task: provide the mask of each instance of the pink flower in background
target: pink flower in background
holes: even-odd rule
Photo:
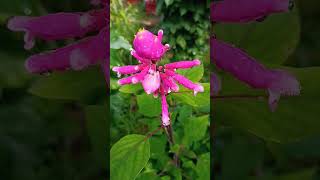
[[[176,62],[167,64],[163,66],[158,66],[157,63],[165,53],[165,52],[169,50],[169,44],[163,45],[162,43],[163,31],[159,30],[157,36],[148,31],[143,29],[136,34],[133,42],[134,50],[131,51],[131,54],[138,60],[139,64],[137,65],[132,65],[117,67],[113,67],[113,71],[117,72],[118,76],[125,75],[131,75],[121,79],[118,82],[119,85],[132,84],[141,83],[144,89],[147,94],[153,94],[156,98],[160,94],[161,98],[162,110],[162,122],[163,126],[170,126],[170,119],[168,111],[168,105],[166,99],[166,95],[173,91],[178,93],[179,89],[178,83],[189,89],[193,91],[195,96],[199,92],[203,92],[204,88],[199,84],[194,83],[183,76],[177,73],[176,74],[176,69],[187,69],[201,64],[200,60],[184,61]]]
[[[293,7],[293,0],[224,0],[220,1],[216,1],[211,4],[211,20],[215,22],[238,23],[248,22],[251,21],[260,20],[273,13],[278,13],[287,11]]]
[[[35,44],[35,38],[37,38],[49,41],[82,37],[83,39],[68,46],[44,53],[34,55],[28,58],[25,64],[27,70],[32,73],[43,73],[53,71],[62,71],[70,69],[77,70],[81,70],[91,65],[102,63],[105,74],[108,80],[109,72],[106,63],[109,52],[109,35],[108,30],[109,9],[107,0],[92,0],[91,3],[102,8],[87,12],[65,13],[64,12],[36,17],[20,16],[11,18],[8,23],[8,28],[13,31],[21,31],[25,32],[24,38],[25,44],[25,49],[31,49]],[[98,32],[97,35],[85,37],[89,32]]]
[[[217,67],[230,73],[240,80],[246,83],[254,88],[265,89],[269,92],[269,106],[272,111],[274,111],[277,105],[280,95],[298,95],[300,92],[300,87],[299,83],[295,77],[284,70],[280,70],[268,69],[247,54],[243,51],[228,44],[217,40],[215,38],[211,38],[211,57],[215,63]]]
[[[217,40],[215,36],[210,38],[211,54],[210,52],[211,59],[215,64],[219,68],[230,73],[236,78],[252,87],[252,88],[265,89],[268,91],[269,97],[268,103],[271,111],[275,111],[276,107],[281,95],[291,96],[300,94],[300,85],[298,80],[291,74],[283,70],[273,69],[268,69],[242,50],[223,42]],[[211,20],[215,22],[233,22],[237,23],[254,21],[272,13],[284,12],[293,7],[293,1],[289,0],[260,0],[256,1],[244,0],[222,0],[224,1],[213,2],[211,5]],[[213,86],[212,90],[214,95],[221,89],[221,83],[217,76],[214,73],[211,77],[211,83]]]

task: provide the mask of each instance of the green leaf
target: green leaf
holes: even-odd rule
[[[133,84],[125,85],[120,87],[119,91],[125,93],[136,93],[141,90],[143,90],[143,89],[140,83],[138,84]]]
[[[199,65],[201,66],[197,66],[190,69],[182,70],[177,70],[177,74],[178,73],[184,76],[190,80],[194,82],[197,82],[201,80],[203,76],[204,72],[203,64]]]
[[[291,12],[287,13],[275,14],[266,18],[263,22],[259,22],[243,24],[221,24],[214,26],[214,31],[219,39],[233,44],[237,47],[245,50],[253,57],[259,60],[259,61],[271,64],[282,64],[289,56],[293,52],[297,45],[299,40],[300,28],[298,12],[296,8]]]
[[[203,180],[209,180],[210,178],[210,153],[207,153],[200,155],[197,161],[196,167],[195,169],[198,175],[198,178],[196,179]]]
[[[144,94],[140,95],[137,95],[137,101],[139,109],[139,113],[143,114],[144,116],[151,117],[159,116],[161,112],[161,107],[160,98],[155,98],[151,95]]]
[[[222,90],[220,96],[237,95],[256,95],[262,97],[252,98],[243,98],[238,99],[232,98],[214,99],[213,104],[213,113],[217,123],[222,123],[225,125],[240,128],[266,140],[275,142],[284,143],[292,141],[296,141],[302,138],[313,136],[320,135],[320,122],[318,119],[319,112],[318,103],[320,100],[320,83],[313,83],[318,81],[320,76],[320,68],[316,67],[317,68],[286,68],[291,72],[296,75],[301,84],[301,95],[293,97],[281,97],[277,108],[275,112],[271,112],[268,107],[267,98],[263,98],[265,92],[260,90],[256,90],[249,88],[245,85],[240,83],[236,80],[222,77],[223,81],[223,92]]]
[[[177,44],[178,44],[184,49],[186,46],[187,45],[185,39],[180,35],[179,35],[176,40]]]
[[[111,165],[110,174],[110,179],[115,180],[131,180],[136,178],[137,176],[146,165],[150,157],[150,147],[149,140],[143,135],[132,134],[126,136],[122,138],[116,143],[112,146],[110,153],[110,167]]]
[[[204,92],[200,92],[195,96],[194,97],[193,92],[184,88],[180,88],[180,92],[176,93],[169,93],[174,97],[178,99],[178,100],[188,104],[194,107],[199,107],[206,106],[210,105],[210,84],[208,83],[202,83],[201,86],[202,84],[204,88]]]
[[[202,139],[205,135],[208,129],[209,123],[209,117],[208,115],[204,115],[206,116],[194,117],[189,118],[187,122],[185,122],[184,127],[184,131],[183,144],[185,144],[187,146],[191,146],[193,142],[196,142]]]
[[[107,164],[108,160],[107,158],[108,156],[108,151],[107,153],[108,146],[108,142],[107,142],[109,131],[108,126],[107,113],[108,107],[104,106],[92,105],[85,108],[86,116],[87,129],[90,139],[91,144],[93,149],[93,155],[95,156],[97,163],[98,161],[102,168],[103,167]]]
[[[173,2],[173,0],[165,0],[166,7],[167,6],[168,6],[172,4]]]
[[[110,42],[110,48],[113,49],[119,49],[121,48],[129,50],[133,47],[131,45],[123,36],[119,36],[115,41]]]
[[[83,71],[73,71],[59,72],[53,73],[46,77],[39,78],[36,82],[32,84],[31,88],[29,90],[30,93],[34,95],[46,98],[58,99],[73,100],[82,100],[88,97],[92,97],[93,94],[97,95],[97,90],[103,90],[102,93],[106,93],[106,85],[103,73],[99,69],[95,68],[90,68]]]

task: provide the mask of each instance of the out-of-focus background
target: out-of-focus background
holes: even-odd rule
[[[210,62],[209,51],[209,1],[158,0],[140,1],[111,0],[110,11],[111,16],[110,23],[110,68],[121,65],[133,65],[139,62],[129,54],[133,39],[138,30],[144,28],[156,34],[160,28],[164,31],[163,44],[168,43],[171,48],[162,59],[158,65],[176,61],[198,59],[202,62],[201,66],[179,72],[194,82],[202,83],[205,91],[194,96],[192,91],[180,87],[180,93],[170,93],[167,97],[175,142],[175,146],[170,146],[166,135],[162,129],[152,132],[161,126],[161,106],[159,98],[155,99],[152,95],[147,95],[140,84],[119,87],[117,83],[118,78],[116,73],[110,71],[110,108],[112,120],[110,126],[111,153],[116,152],[114,160],[111,156],[111,173],[114,178],[123,175],[123,167],[133,167],[138,171],[125,174],[130,178],[137,176],[137,179],[210,179],[210,157],[209,114],[210,110],[209,69]],[[134,142],[132,134],[147,135],[150,133],[154,133],[144,139],[144,144],[137,148],[129,146]],[[175,167],[173,159],[174,153],[178,154],[180,161],[180,167]],[[126,143],[119,143],[125,138],[133,140]],[[139,159],[134,158],[132,154],[140,154]]]
[[[2,0],[0,6],[0,97],[0,179],[13,180],[24,179],[29,180],[56,179],[74,179],[81,180],[106,179],[108,162],[107,139],[108,132],[107,123],[107,97],[106,84],[100,67],[92,67],[80,72],[69,71],[57,73],[48,73],[41,75],[32,75],[25,71],[24,64],[25,60],[31,55],[64,46],[79,39],[71,39],[52,42],[45,42],[37,39],[35,47],[29,51],[24,49],[23,32],[10,32],[5,25],[11,16],[38,16],[61,12],[83,12],[97,7],[91,6],[88,0],[75,1],[71,0],[58,1],[46,0]]]
[[[262,22],[256,22],[248,24],[222,25],[215,24],[213,30],[219,39],[232,43],[245,50],[252,56],[268,67],[286,69],[297,77],[301,84],[301,95],[297,97],[281,97],[276,112],[269,111],[266,98],[256,99],[251,97],[265,94],[265,92],[252,90],[224,72],[217,70],[222,80],[222,90],[220,95],[248,95],[249,98],[236,98],[213,100],[213,120],[215,124],[211,131],[213,138],[212,150],[213,164],[211,172],[216,179],[228,180],[232,179],[243,180],[253,179],[310,180],[320,179],[319,172],[320,148],[320,129],[319,112],[320,88],[319,84],[320,76],[319,60],[320,44],[320,26],[319,22],[320,8],[319,1],[311,0],[312,1],[295,0],[295,10],[287,13],[271,15]]]

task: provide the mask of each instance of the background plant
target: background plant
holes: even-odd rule
[[[117,65],[136,64],[136,60],[131,57],[129,50],[131,46],[134,34],[143,27],[155,33],[160,29],[164,30],[164,43],[170,43],[171,49],[160,63],[165,63],[177,60],[191,60],[197,58],[204,62],[203,66],[180,72],[194,82],[201,81],[206,91],[194,97],[191,91],[184,90],[181,86],[181,93],[169,95],[168,100],[176,145],[170,147],[166,135],[158,128],[161,124],[161,109],[159,100],[145,94],[140,84],[118,87],[116,74],[111,74],[110,108],[112,117],[111,128],[111,170],[114,178],[123,175],[123,170],[132,169],[120,179],[166,179],[170,178],[179,179],[183,178],[192,179],[198,178],[203,179],[209,179],[210,140],[208,132],[210,107],[209,102],[209,79],[204,70],[209,61],[209,36],[196,31],[199,27],[204,32],[209,32],[209,20],[204,12],[209,10],[209,4],[202,2],[195,8],[191,6],[193,2],[183,3],[176,1],[157,1],[157,16],[145,16],[143,4],[133,6],[113,0],[111,7],[117,8],[117,12],[126,12],[126,17],[119,17],[113,13],[111,8],[111,34],[116,34],[111,41],[111,67]],[[173,153],[178,154],[181,161],[180,166],[176,168],[172,160]],[[197,15],[199,19],[188,18]],[[186,11],[181,14],[172,12]],[[117,22],[125,22],[118,25]],[[193,42],[198,42],[196,46]],[[119,29],[128,29],[123,31]]]
[[[65,41],[45,42],[37,40],[36,46],[31,52],[23,50],[23,37],[22,33],[9,32],[6,26],[9,17],[19,15],[38,16],[62,11],[66,12],[85,11],[92,7],[87,0],[83,0],[76,3],[72,1],[16,1],[1,1],[1,21],[0,34],[2,42],[1,46],[0,89],[1,93],[0,102],[0,122],[1,126],[0,141],[1,171],[0,179],[28,179],[32,180],[41,179],[101,179],[107,177],[107,131],[107,103],[106,85],[103,73],[99,67],[93,67],[80,72],[71,71],[39,75],[32,75],[26,72],[24,65],[25,59],[32,54],[64,46],[78,39],[70,39]]]
[[[263,22],[255,22],[247,24],[214,24],[213,31],[218,38],[233,44],[245,50],[252,56],[271,68],[283,68],[295,74],[301,84],[301,95],[297,97],[281,98],[278,108],[274,113],[270,112],[267,106],[267,100],[263,91],[251,89],[224,72],[214,69],[220,76],[222,80],[222,89],[219,95],[212,98],[212,113],[215,124],[211,132],[214,137],[213,149],[212,153],[214,164],[212,171],[217,179],[254,179],[258,178],[265,179],[317,179],[317,165],[318,159],[319,125],[317,109],[319,94],[319,87],[309,79],[318,79],[319,68],[313,58],[308,58],[317,47],[317,43],[311,40],[318,35],[308,32],[314,32],[318,25],[312,27],[307,25],[316,23],[309,12],[310,8],[313,15],[320,11],[307,2],[296,1],[296,8],[291,12],[283,14],[276,14],[266,18]]]

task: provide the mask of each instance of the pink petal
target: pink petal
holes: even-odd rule
[[[175,83],[173,79],[165,74],[166,73],[161,73],[160,75],[162,83],[164,87],[166,93],[170,93],[171,91],[178,92],[179,90],[179,86]]]
[[[173,71],[169,70],[166,69],[166,74],[173,78],[175,80],[182,85],[189,89],[194,91],[194,95],[195,95],[199,92],[203,92],[204,90],[203,86],[199,84],[196,84],[191,81],[183,76],[179,74],[174,73]]]
[[[282,70],[270,70],[266,68],[261,64],[258,63],[258,62],[243,51],[228,44],[217,40],[211,37],[211,58],[216,65],[220,68],[230,73],[235,76],[239,80],[244,82],[254,88],[266,89],[269,93],[269,103],[271,110],[275,109],[277,102],[281,95],[298,95],[300,92],[300,86],[298,80],[292,75]]]
[[[142,80],[142,85],[146,93],[149,94],[153,93],[157,90],[159,89],[160,85],[160,76],[158,71],[152,74],[148,74],[145,76],[143,82]]]
[[[118,75],[125,74],[131,74],[136,73],[142,70],[142,68],[146,66],[147,65],[141,64],[137,65],[133,65],[123,66],[113,67],[112,69],[113,71],[118,73]]]
[[[201,64],[201,61],[197,59],[196,60],[188,61],[180,61],[172,63],[166,64],[165,67],[167,69],[186,69],[191,68],[195,66],[197,66]]]
[[[292,1],[290,0],[254,0],[256,1],[248,0],[225,0],[221,1],[216,1],[211,4],[211,20],[215,22],[227,22],[232,23],[241,22],[239,23],[258,20],[273,13],[277,13],[284,12],[288,11],[291,5]]]
[[[168,110],[168,105],[166,100],[166,96],[163,92],[161,95],[162,112],[162,125],[165,126],[169,126],[170,124],[170,120]]]
[[[148,72],[150,68],[150,66],[146,66],[148,67],[144,67],[144,68],[140,73],[124,78],[120,79],[118,82],[119,85],[132,84],[132,83],[135,84],[139,82],[142,82],[147,74],[148,74]]]
[[[22,16],[14,17],[10,19],[7,26],[10,30],[15,31],[23,31],[26,33],[24,39],[26,44],[25,47],[27,49],[31,49],[34,44],[34,38],[38,37],[45,40],[56,40],[68,38],[78,37],[82,37],[87,33],[91,31],[96,31],[101,29],[106,25],[107,19],[106,21],[107,13],[105,8],[101,10],[93,11],[86,13],[61,13],[51,14],[39,17],[30,17]]]
[[[104,29],[96,36],[90,37],[82,40],[76,43],[50,52],[34,55],[28,58],[25,64],[27,70],[32,73],[41,73],[50,71],[61,70],[65,70],[71,68],[75,70],[81,70],[85,68],[90,65],[95,64],[100,61],[106,59],[107,55],[106,48],[107,50],[107,42],[106,29]]]

